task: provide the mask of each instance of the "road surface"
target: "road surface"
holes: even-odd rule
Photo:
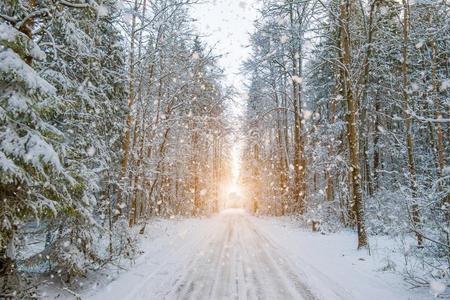
[[[241,210],[228,210],[213,218],[211,222],[205,224],[201,232],[182,232],[178,236],[182,242],[174,242],[174,249],[167,249],[166,253],[159,259],[156,265],[146,264],[146,260],[134,270],[110,284],[105,290],[93,295],[92,299],[151,299],[306,299],[317,299],[305,283],[282,251],[252,223],[250,216]]]
[[[187,265],[185,270],[171,285],[171,289],[165,296],[171,299],[315,299],[308,287],[304,284],[280,251],[270,240],[257,230],[245,213],[230,212],[221,214],[218,219],[220,230],[212,235],[207,244],[198,249],[198,253],[205,254],[192,258]]]
[[[282,219],[272,218],[257,218],[248,214],[241,210],[229,210],[210,218],[194,219],[183,218],[171,220],[157,219],[152,221],[140,245],[144,252],[127,271],[110,269],[103,271],[103,277],[87,278],[84,285],[85,291],[81,296],[82,299],[109,300],[212,299],[266,299],[271,300],[306,299],[345,300],[366,299],[374,300],[427,299],[427,295],[419,296],[417,292],[408,289],[398,275],[380,270],[384,263],[382,256],[373,255],[369,256],[367,252],[355,250],[355,233],[346,232],[329,235],[323,235],[299,228],[298,224],[286,222]]]

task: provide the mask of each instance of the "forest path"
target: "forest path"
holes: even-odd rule
[[[152,253],[146,253],[133,269],[108,285],[105,289],[95,294],[91,299],[276,299],[317,299],[309,288],[302,280],[302,275],[295,271],[292,263],[288,261],[287,256],[277,245],[274,241],[260,231],[256,223],[252,222],[252,217],[242,210],[238,209],[231,209],[223,212],[217,216],[199,221],[205,223],[200,226],[196,226],[195,230],[180,232],[176,235],[177,239],[170,248],[156,253],[159,259],[157,263],[147,263],[153,260]]]
[[[184,271],[170,285],[170,290],[165,296],[170,299],[315,299],[312,293],[295,272],[291,269],[291,265],[285,260],[285,255],[279,251],[275,244],[260,232],[255,225],[250,221],[249,216],[240,210],[228,210],[219,215],[217,219],[219,230],[212,233],[207,243],[201,246],[198,250],[200,255],[195,256],[188,262]]]
[[[187,299],[265,299],[272,300],[305,299],[348,300],[363,299],[377,300],[428,299],[427,295],[421,296],[405,287],[400,277],[391,273],[378,271],[386,264],[382,251],[369,256],[367,251],[356,251],[355,246],[356,238],[352,232],[344,232],[328,235],[314,233],[300,227],[298,223],[287,218],[255,217],[239,209],[231,209],[214,216],[205,218],[153,219],[149,225],[145,235],[141,241],[141,248],[144,252],[128,271],[105,272],[109,280],[102,284],[89,281],[94,287],[82,295],[82,299],[134,300]],[[377,242],[372,239],[374,245],[378,244],[379,251],[393,248],[389,241],[381,240]],[[388,254],[391,259],[393,254],[390,249]]]

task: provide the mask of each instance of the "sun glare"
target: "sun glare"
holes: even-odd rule
[[[221,209],[236,208],[245,208],[244,193],[241,187],[239,182],[241,165],[241,144],[237,143],[232,147],[230,161],[231,176],[222,184],[220,201],[221,203]]]
[[[238,184],[240,172],[241,162],[241,145],[240,143],[236,143],[233,147],[232,149],[231,156],[232,179],[233,184],[237,186]]]
[[[227,192],[229,193],[238,194],[236,195],[241,195],[241,189],[239,184],[235,182],[233,182],[229,184],[227,188]]]

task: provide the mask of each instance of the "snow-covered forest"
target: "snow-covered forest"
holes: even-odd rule
[[[418,299],[450,297],[450,8],[448,0],[229,0],[1,0],[0,13],[0,299],[361,299]],[[229,22],[229,34],[211,29],[215,22]],[[200,12],[208,6],[222,8],[222,13]],[[242,61],[228,58],[230,53],[242,53]],[[237,9],[234,19],[226,19],[227,10]]]

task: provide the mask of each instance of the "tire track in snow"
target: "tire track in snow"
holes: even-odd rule
[[[249,232],[250,238],[254,239],[254,244],[259,246],[254,249],[259,249],[258,253],[259,257],[255,262],[257,268],[265,267],[269,272],[267,281],[276,281],[279,294],[283,294],[282,299],[317,299],[310,290],[291,269],[291,268],[288,264],[284,263],[284,253],[280,253],[279,249],[270,244],[265,238],[254,226],[247,217],[242,221],[246,223],[245,227]],[[270,295],[279,298],[280,295],[276,294],[274,295]],[[266,299],[274,299],[269,297]]]
[[[188,260],[188,256],[193,254],[199,247],[204,249],[203,244],[207,242],[210,235],[214,234],[216,225],[216,222],[210,222],[215,225],[204,231],[193,234],[188,231],[178,235],[183,235],[186,237],[182,240],[182,244],[179,243],[170,250],[166,252],[160,258],[156,267],[145,271],[149,273],[143,277],[127,282],[126,290],[128,291],[124,296],[116,297],[124,292],[123,287],[119,285],[112,289],[108,296],[108,298],[126,300],[149,299],[149,294],[155,293],[155,290],[150,288],[154,282],[154,278],[164,272],[168,275],[169,266],[176,266],[183,262]],[[89,299],[104,299],[105,295],[97,294]],[[129,276],[135,276],[141,274],[144,270],[137,272],[135,271],[130,272]],[[146,254],[140,259],[146,261],[150,254]],[[145,262],[143,266],[149,266]],[[198,227],[194,228],[198,230]]]
[[[282,258],[278,252],[269,247],[265,239],[261,236],[250,222],[247,215],[241,214],[225,214],[220,216],[217,221],[224,225],[220,233],[216,238],[207,245],[212,248],[210,256],[204,257],[196,257],[191,260],[181,282],[176,282],[176,290],[166,295],[165,299],[309,299],[317,299],[307,287],[291,270],[288,276],[285,271],[290,269],[286,264],[280,265]]]
[[[220,228],[220,232],[216,232],[212,234],[213,240],[208,243],[206,247],[200,248],[195,252],[196,256],[191,259],[185,269],[185,273],[180,275],[176,281],[172,285],[174,288],[164,297],[167,299],[198,299],[197,294],[201,294],[206,295],[210,293],[204,290],[212,287],[208,284],[214,283],[215,280],[210,279],[217,277],[212,275],[212,270],[218,270],[221,257],[227,242],[230,238],[230,232],[225,231],[229,226],[225,226],[224,228]],[[211,268],[207,264],[215,266]],[[226,235],[227,239],[221,238]],[[216,249],[221,249],[218,251],[213,251]],[[208,252],[207,249],[211,249]]]
[[[314,300],[318,298],[308,285],[308,277],[301,266],[306,266],[307,273],[313,267],[308,264],[301,262],[300,267],[292,263],[287,251],[276,243],[274,239],[252,221],[253,217],[241,212],[221,214],[212,218],[198,222],[184,236],[182,240],[168,240],[168,252],[160,251],[155,253],[159,260],[152,259],[152,264],[146,263],[149,258],[149,253],[140,260],[144,262],[118,279],[110,293],[98,294],[94,299],[149,299],[199,299],[265,299],[269,300],[278,299],[295,299]],[[327,286],[331,286],[336,299],[349,299],[353,298],[330,279],[318,270]],[[317,270],[312,270],[315,277]]]

